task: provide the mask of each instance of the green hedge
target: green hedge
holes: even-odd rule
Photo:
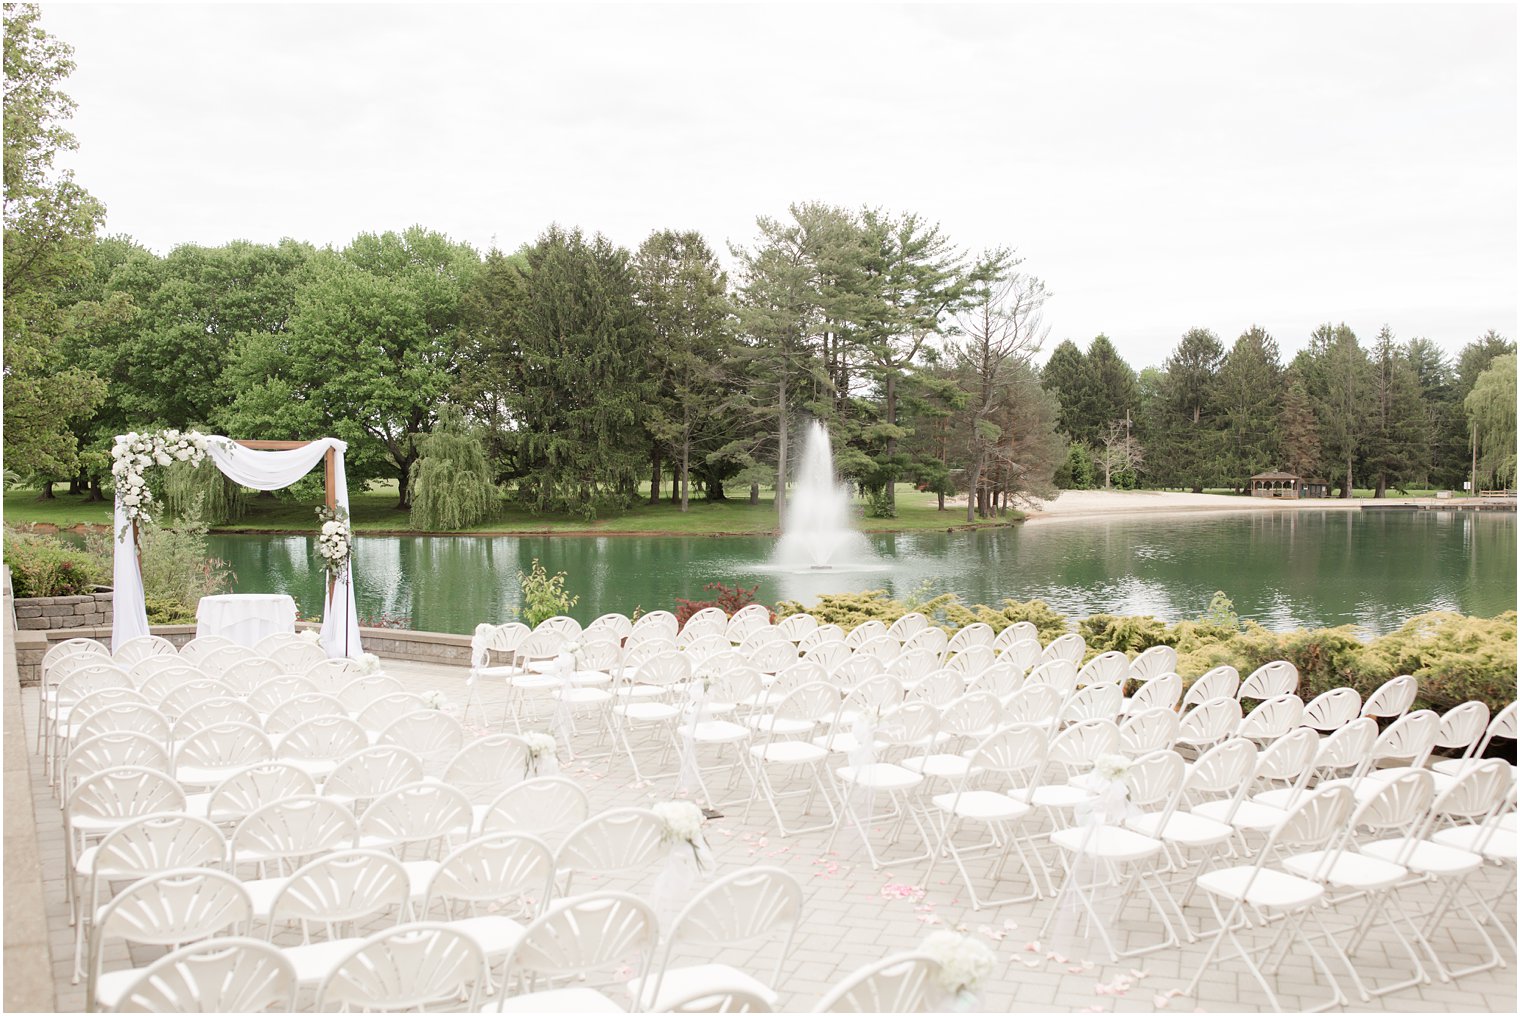
[[[1450,612],[1435,612],[1414,616],[1399,629],[1364,643],[1350,626],[1276,633],[1236,617],[1228,600],[1217,594],[1203,618],[1168,624],[1148,616],[1093,615],[1074,624],[1087,643],[1087,658],[1115,649],[1133,655],[1158,644],[1173,646],[1179,653],[1178,671],[1187,683],[1217,665],[1231,664],[1243,675],[1272,660],[1292,661],[1301,674],[1300,694],[1306,701],[1331,688],[1349,685],[1364,696],[1395,675],[1410,674],[1419,681],[1418,706],[1442,710],[1475,698],[1496,711],[1515,699],[1517,674],[1516,611],[1508,611],[1494,618],[1477,618]],[[859,593],[824,596],[810,609],[793,600],[777,604],[778,616],[807,611],[823,623],[836,623],[847,630],[871,618],[890,623],[915,608],[949,631],[979,620],[999,631],[1018,620],[1029,620],[1038,627],[1042,643],[1073,628],[1066,619],[1043,602],[1004,600],[1001,607],[963,604],[951,593],[915,605],[892,599],[882,590]]]

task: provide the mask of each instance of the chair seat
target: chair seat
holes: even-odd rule
[[[1243,900],[1262,909],[1298,909],[1323,897],[1323,888],[1316,882],[1266,867],[1258,870],[1254,866],[1247,865],[1211,871],[1199,876],[1196,881],[1197,886],[1216,895],[1235,900]]]
[[[1427,840],[1414,841],[1413,851],[1409,850],[1411,841],[1407,836],[1366,843],[1360,851],[1374,857],[1403,864],[1416,873],[1443,876],[1461,875],[1481,867],[1483,859],[1480,855],[1464,849]]]
[[[1043,784],[1034,788],[1029,800],[1032,804],[1038,807],[1056,809],[1072,808],[1090,799],[1092,795],[1085,789],[1067,784]]]
[[[652,685],[637,684],[639,685],[620,685],[615,690],[615,694],[620,698],[628,699],[641,698],[656,698],[663,697],[666,693],[666,689]]]
[[[1160,823],[1164,813],[1155,812],[1138,815],[1126,820],[1126,827],[1140,833],[1185,847],[1198,847],[1211,846],[1229,840],[1235,833],[1234,827],[1217,820],[1186,812],[1176,811],[1169,817],[1163,827]]]
[[[791,736],[809,733],[818,724],[809,720],[779,718],[770,713],[746,717],[746,724],[758,731],[773,733],[783,736]]]
[[[558,701],[571,705],[590,705],[601,704],[612,700],[613,696],[611,692],[603,688],[588,686],[577,686],[567,689],[563,689],[555,693],[554,698]]]
[[[243,886],[248,893],[252,904],[252,912],[255,918],[267,920],[272,912],[272,907],[276,896],[291,881],[287,875],[266,878],[252,879],[243,881]]]
[[[214,787],[229,777],[249,767],[246,763],[229,766],[203,767],[199,766],[179,766],[174,773],[174,778],[183,787]]]
[[[580,686],[605,686],[611,683],[611,675],[605,672],[593,670],[577,670],[570,675],[571,683]]]
[[[489,959],[503,956],[521,940],[524,932],[524,924],[502,915],[482,915],[449,921],[449,927],[462,932],[476,941]]]
[[[967,757],[959,754],[941,753],[937,754],[914,756],[903,760],[902,766],[932,779],[957,779],[967,775],[971,768]],[[969,773],[974,776],[982,771],[982,767],[977,767]]]
[[[922,775],[892,763],[873,763],[861,766],[844,766],[836,770],[837,777],[841,780],[866,789],[892,791],[907,789],[917,785],[923,781]]]
[[[472,673],[478,678],[501,679],[510,679],[518,676],[523,673],[522,669],[515,666],[504,665],[488,667],[475,668]]]
[[[542,1013],[551,1012],[578,1013],[582,1012],[623,1013],[627,1011],[603,993],[594,989],[574,987],[518,995],[502,999],[499,1010],[495,1003],[477,1011],[482,1012]]]
[[[301,770],[318,782],[322,782],[337,766],[337,759],[288,757],[279,759],[281,763],[291,765]]]
[[[1383,888],[1397,884],[1408,876],[1408,870],[1401,865],[1352,851],[1340,853],[1330,864],[1328,871],[1320,872],[1328,854],[1336,852],[1319,850],[1292,855],[1283,859],[1283,866],[1294,874],[1307,878],[1315,877],[1317,873],[1328,883],[1338,888],[1358,890],[1370,890]]]
[[[661,1011],[669,1008],[671,1004],[700,995],[738,989],[766,999],[774,1009],[779,1004],[779,996],[771,988],[745,972],[724,964],[702,964],[667,969],[659,982],[658,994],[651,998],[649,989],[654,983],[654,978],[633,978],[627,985],[630,997],[636,1000],[634,1008],[640,1011]]]
[[[630,722],[641,723],[657,723],[679,718],[680,710],[670,703],[647,701],[628,701],[613,707],[614,711]]]
[[[1501,828],[1491,831],[1481,826],[1462,826],[1438,830],[1431,838],[1443,845],[1474,853],[1480,853],[1489,860],[1514,862],[1517,858],[1517,839],[1514,831]]]
[[[681,732],[684,737],[689,728],[693,740],[698,743],[734,743],[747,740],[753,735],[751,730],[739,724],[722,720],[706,720],[690,728],[682,727]]]
[[[827,757],[827,750],[807,742],[797,741],[782,741],[761,745],[752,746],[750,750],[752,757],[764,763],[789,764],[801,764],[814,763]]]
[[[531,672],[512,677],[509,683],[512,688],[522,691],[540,691],[556,689],[564,685],[564,680],[558,674],[542,674]]]
[[[932,796],[932,803],[937,807],[956,816],[985,821],[1004,821],[1021,817],[1032,809],[1029,805],[1002,792],[986,790],[971,790],[957,794],[953,792]]]
[[[1284,810],[1252,801],[1242,801],[1231,816],[1232,801],[1221,800],[1200,803],[1190,810],[1191,814],[1231,824],[1234,828],[1261,831],[1273,829],[1288,815]]]
[[[1481,763],[1492,760],[1488,759],[1473,757],[1458,759],[1441,759],[1434,762],[1431,768],[1437,772],[1452,776],[1458,776]]]
[[[837,754],[848,754],[857,750],[860,746],[860,741],[852,731],[842,730],[812,738],[814,744],[828,749]],[[882,747],[881,743],[873,741],[873,749],[878,750]]]
[[[1050,837],[1051,841],[1063,849],[1086,856],[1121,862],[1141,860],[1161,852],[1163,848],[1161,841],[1121,826],[1098,825],[1071,827],[1054,831]]]
[[[303,986],[316,987],[349,955],[363,942],[363,938],[340,938],[332,940],[284,947],[282,952],[295,968],[297,979]]]
[[[127,991],[142,972],[142,968],[128,968],[103,972],[97,977],[95,989],[96,999],[95,1011],[114,1011],[122,1001]]]

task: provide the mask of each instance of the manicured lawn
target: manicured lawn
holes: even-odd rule
[[[675,533],[679,534],[768,533],[777,529],[773,501],[767,491],[755,506],[745,496],[716,504],[694,499],[684,515],[676,505],[640,505],[624,513],[587,522],[579,517],[538,515],[511,508],[489,522],[468,531],[486,533]],[[81,496],[70,496],[59,489],[53,500],[39,501],[35,490],[13,489],[4,494],[4,518],[7,523],[50,523],[64,528],[79,524],[108,525],[112,516],[110,502],[88,502]],[[866,531],[940,530],[965,525],[964,509],[936,510],[934,498],[899,484],[897,519],[863,518],[864,502],[857,502],[857,524]],[[314,530],[316,501],[300,502],[255,496],[245,517],[218,529],[222,531],[291,530],[301,532]],[[394,484],[379,485],[350,496],[353,527],[359,532],[413,532],[407,512],[397,510]],[[1003,525],[1023,515],[1013,513],[1007,518],[977,523],[982,526]]]

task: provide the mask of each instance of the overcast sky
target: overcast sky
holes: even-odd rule
[[[516,248],[554,221],[598,231],[633,248],[654,228],[698,228],[719,250],[753,241],[755,217],[806,199],[920,212],[968,248],[1013,245],[1052,290],[1050,343],[1107,333],[1136,368],[1159,363],[1188,327],[1210,327],[1228,343],[1253,322],[1266,326],[1290,355],[1319,321],[1346,321],[1367,341],[1386,321],[1401,339],[1424,334],[1454,351],[1489,328],[1517,335],[1517,16],[1514,5],[1349,6],[673,5],[550,6],[261,6],[45,5],[43,25],[74,47],[78,179],[109,206],[108,231],[127,233],[160,253],[181,242],[299,239],[342,247],[358,233],[422,224],[478,246]]]

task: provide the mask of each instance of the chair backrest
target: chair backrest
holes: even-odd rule
[[[106,646],[95,639],[77,637],[68,639],[50,646],[43,656],[41,667],[44,674],[48,673],[56,662],[67,657],[90,655],[104,657],[104,662],[109,662],[110,652]]]
[[[725,632],[729,619],[727,613],[717,607],[705,607],[694,612],[681,628],[680,635],[693,639],[709,635],[721,635]]]
[[[846,977],[824,995],[813,1012],[904,1013],[932,1011],[941,968],[939,961],[923,953],[908,952],[893,954],[858,969]]]
[[[854,652],[858,655],[866,655],[876,657],[888,663],[901,654],[901,646],[896,640],[883,633],[861,642],[854,646]]]
[[[1272,849],[1289,846],[1308,847],[1328,843],[1331,839],[1344,832],[1355,805],[1355,796],[1350,786],[1345,784],[1335,784],[1316,789],[1300,798],[1270,835],[1267,848],[1262,851],[1263,858],[1271,854]]]
[[[1157,645],[1144,650],[1129,664],[1128,677],[1139,682],[1148,682],[1162,675],[1175,672],[1178,659],[1177,651],[1173,647],[1162,645]]]
[[[1015,640],[999,653],[999,658],[1015,664],[1026,672],[1030,671],[1040,665],[1043,650],[1038,641],[1032,638]]]
[[[1116,719],[1122,707],[1122,692],[1119,683],[1089,685],[1078,690],[1063,707],[1060,721],[1067,723],[1090,719]]]
[[[708,954],[714,949],[750,943],[785,932],[785,940],[777,955],[775,969],[769,980],[773,983],[779,980],[783,964],[802,914],[803,894],[796,878],[784,870],[773,867],[750,867],[719,878],[696,894],[671,923],[667,938],[666,961],[660,965],[658,979],[668,967],[670,955],[681,945],[694,946]],[[647,998],[658,997],[658,980]]]
[[[277,757],[282,759],[327,760],[335,761],[349,756],[368,747],[369,741],[364,729],[355,721],[345,716],[329,715],[309,719],[292,728],[280,740],[277,750]]]
[[[1338,728],[1320,742],[1313,764],[1315,769],[1323,773],[1351,769],[1362,765],[1368,756],[1378,735],[1377,722],[1369,717],[1359,717]]]
[[[71,738],[71,742],[76,745],[100,734],[122,732],[135,732],[147,736],[160,743],[167,744],[171,735],[171,728],[167,719],[154,707],[140,702],[123,701],[111,704],[91,711],[81,719]]]
[[[94,1002],[106,944],[113,939],[148,945],[174,946],[213,936],[229,929],[235,932],[246,928],[254,911],[247,891],[237,879],[225,872],[206,868],[185,868],[163,871],[138,880],[103,906],[96,916],[91,942],[87,998]]]
[[[1169,672],[1153,676],[1138,688],[1131,698],[1127,707],[1128,712],[1135,713],[1154,708],[1164,708],[1170,711],[1175,711],[1182,692],[1182,679],[1175,673]]]
[[[1431,821],[1439,818],[1476,820],[1503,806],[1515,783],[1514,769],[1502,759],[1488,759],[1467,768],[1449,785],[1436,796],[1431,807]]]
[[[543,841],[531,835],[513,832],[488,834],[469,841],[446,856],[428,882],[420,915],[429,915],[435,905],[441,905],[445,920],[454,918],[454,903],[464,903],[466,916],[472,916],[480,904],[514,905],[526,896],[542,907],[551,896],[555,869],[553,853]]]
[[[1213,794],[1234,794],[1250,781],[1256,768],[1258,749],[1254,742],[1244,738],[1232,738],[1222,741],[1200,754],[1187,774],[1184,789],[1190,793]]]
[[[277,924],[286,921],[302,922],[303,935],[310,932],[306,926],[314,923],[326,926],[346,924],[379,916],[394,908],[397,924],[406,914],[412,891],[407,871],[394,856],[380,851],[363,849],[334,851],[307,863],[295,871],[276,893],[270,903],[269,920],[271,938]]]
[[[100,771],[82,779],[66,799],[65,814],[71,820],[78,818],[94,818],[122,820],[160,812],[184,812],[185,796],[179,784],[162,771],[139,766],[122,766]]]
[[[1177,740],[1181,743],[1200,745],[1211,744],[1228,736],[1239,726],[1242,718],[1241,708],[1238,700],[1232,697],[1221,697],[1211,699],[1184,713],[1180,722]]]
[[[1186,772],[1182,757],[1169,748],[1151,752],[1136,759],[1129,765],[1124,777],[1129,803],[1137,807],[1155,810],[1175,795],[1182,785]]]
[[[609,632],[619,641],[627,638],[633,630],[633,622],[624,614],[613,612],[601,615],[588,624],[584,630],[586,634],[603,631]]]
[[[373,701],[385,695],[406,691],[405,687],[400,680],[385,674],[365,674],[351,679],[341,687],[336,697],[346,710],[356,715]]]
[[[597,892],[555,901],[546,912],[528,924],[504,963],[508,978],[514,975],[527,979],[574,976],[630,963],[638,974],[644,973],[659,936],[659,921],[649,904],[629,893]]]
[[[138,690],[151,704],[160,705],[168,694],[174,689],[192,681],[209,679],[200,669],[189,663],[180,662],[161,666],[152,674],[144,679]]]
[[[786,638],[795,644],[800,641],[808,634],[817,628],[818,622],[812,615],[805,613],[797,613],[781,618],[777,623],[777,627]]]
[[[1175,743],[1180,723],[1178,715],[1171,708],[1157,707],[1128,715],[1120,725],[1120,753],[1132,757],[1169,747]]]
[[[909,636],[902,644],[903,650],[916,649],[924,649],[934,652],[937,657],[942,656],[948,644],[949,637],[944,630],[936,626],[928,626]]]
[[[66,799],[79,782],[91,775],[109,769],[127,766],[154,770],[167,774],[170,767],[169,752],[163,741],[135,731],[114,731],[79,740],[66,757],[62,770],[61,794]]]
[[[329,657],[321,645],[304,639],[277,647],[268,654],[268,659],[280,672],[302,675],[311,667]]]
[[[1282,695],[1296,693],[1299,682],[1299,674],[1297,668],[1289,661],[1280,660],[1267,663],[1253,671],[1241,684],[1236,694],[1239,699],[1268,699]]]
[[[655,812],[646,808],[624,807],[610,809],[589,818],[570,832],[556,852],[556,865],[573,873],[589,873],[603,875],[646,870],[669,854],[666,823]]]
[[[238,821],[264,806],[290,797],[316,794],[316,786],[312,776],[298,767],[282,762],[265,762],[250,766],[227,777],[211,791],[207,801],[207,817],[211,822],[229,823]]]
[[[736,644],[743,643],[756,634],[771,628],[768,612],[761,613],[753,612],[745,613],[742,608],[728,622],[724,634],[729,641]]]
[[[792,643],[784,639],[767,641],[751,649],[745,654],[750,663],[763,674],[774,674],[798,661],[796,650]]]
[[[347,717],[348,712],[335,696],[314,692],[302,692],[275,706],[264,721],[264,730],[271,735],[283,735],[305,722],[322,717]]]
[[[219,867],[226,858],[226,841],[220,830],[211,821],[190,815],[169,813],[146,815],[130,821],[108,833],[100,842],[92,869],[92,879],[135,880],[169,869]]]
[[[565,832],[578,826],[588,818],[589,800],[585,790],[573,780],[556,776],[544,776],[525,780],[502,791],[490,804],[481,822],[482,834],[518,832],[531,834],[550,844],[556,843]]]
[[[377,744],[395,744],[413,751],[423,762],[425,770],[434,767],[440,770],[462,749],[464,739],[463,730],[458,720],[436,709],[424,709],[398,718],[380,733]]]
[[[888,626],[887,633],[900,644],[929,625],[929,620],[923,613],[912,611],[899,617]]]
[[[367,802],[398,787],[422,781],[425,776],[423,763],[414,752],[396,745],[376,745],[357,752],[339,761],[323,783],[322,792],[326,796],[350,799],[356,803]]]
[[[439,783],[423,781],[397,788],[380,795],[364,810],[359,823],[360,835],[368,842],[382,842],[400,849],[416,843],[430,846],[467,838],[475,820],[470,801],[458,789]]]
[[[192,639],[179,648],[178,655],[181,660],[198,666],[200,661],[207,654],[215,650],[237,646],[232,640],[220,636],[201,636]]]
[[[140,689],[152,676],[167,670],[177,670],[190,666],[177,655],[152,655],[137,661],[128,668],[128,674]]]
[[[1274,739],[1301,725],[1304,713],[1304,703],[1294,693],[1283,693],[1264,699],[1248,714],[1244,716],[1236,732],[1240,736],[1245,736],[1261,740]]]
[[[1130,660],[1125,653],[1117,651],[1109,651],[1098,654],[1082,665],[1078,672],[1077,682],[1079,687],[1085,685],[1118,683],[1124,680],[1130,671]]]
[[[1183,698],[1182,707],[1184,711],[1220,697],[1235,698],[1240,686],[1239,674],[1235,667],[1228,665],[1221,665],[1207,671],[1188,686]]]
[[[657,610],[642,615],[633,621],[633,625],[628,637],[630,641],[640,641],[650,637],[674,640],[678,633],[679,625],[673,613],[663,610]]]
[[[1409,675],[1401,675],[1393,678],[1383,684],[1371,694],[1361,708],[1361,715],[1375,718],[1396,719],[1405,715],[1414,703],[1418,688],[1418,684],[1415,678]]]
[[[1042,768],[1050,745],[1045,731],[1039,727],[1018,725],[1006,727],[989,734],[967,756],[970,761],[963,779],[962,791],[979,781],[978,773],[991,773],[998,777],[997,784],[1006,786],[1010,783],[1033,787],[1033,776]]]
[[[1058,689],[1048,684],[1027,684],[1005,699],[1005,722],[1026,724],[1039,723],[1054,720],[1060,710],[1065,695]]]
[[[427,708],[425,700],[419,695],[408,692],[394,691],[383,694],[369,702],[355,713],[356,721],[367,731],[378,733],[400,718]]]
[[[295,968],[282,949],[254,938],[223,936],[184,946],[142,968],[121,994],[114,1011],[166,1013],[213,1013],[294,1011],[298,983]]]
[[[809,661],[818,663],[831,673],[853,657],[851,650],[841,640],[821,643],[803,651],[803,659]],[[877,662],[871,659],[870,665],[877,666]]]
[[[58,682],[54,692],[54,700],[62,705],[72,706],[88,696],[104,690],[119,689],[136,692],[136,686],[125,670],[115,664],[90,662],[78,666]],[[93,661],[94,657],[83,657]]]
[[[564,615],[555,615],[540,622],[534,627],[534,632],[558,632],[571,639],[578,639],[582,632],[582,627],[574,618]]]
[[[271,678],[249,693],[248,704],[258,711],[267,714],[283,703],[303,694],[319,694],[316,684],[305,677],[286,674]]]
[[[938,655],[924,647],[906,650],[900,650],[898,654],[888,661],[887,671],[907,683],[920,679],[940,669]]]
[[[733,646],[720,631],[719,633],[706,633],[698,635],[685,645],[684,651],[695,663],[712,656],[730,651]]]
[[[111,653],[113,661],[126,669],[145,657],[162,655],[175,656],[178,651],[174,645],[163,637],[149,634],[129,639]]]
[[[273,746],[268,736],[259,727],[233,721],[213,723],[190,733],[176,748],[174,762],[177,774],[187,766],[213,768],[250,765],[271,760],[274,756]]]
[[[1086,647],[1085,640],[1080,634],[1069,633],[1059,636],[1046,645],[1041,655],[1042,662],[1048,662],[1054,660],[1065,660],[1075,665],[1079,663],[1085,653]]]
[[[158,705],[161,712],[173,722],[191,707],[210,698],[232,698],[232,690],[222,682],[211,678],[199,677],[177,685],[166,693]]]
[[[285,645],[310,643],[301,633],[292,632],[276,632],[265,636],[254,644],[253,649],[256,654],[263,657],[268,657],[275,650]]]
[[[997,660],[996,655],[988,645],[970,645],[953,655],[944,663],[945,667],[959,671],[969,679],[974,679],[991,667]]]
[[[266,681],[282,675],[288,671],[297,672],[306,668],[284,668],[274,660],[250,654],[223,668],[219,678],[234,690],[235,694],[245,697],[250,695]]]
[[[633,676],[634,683],[666,687],[689,680],[691,675],[691,659],[682,652],[672,651],[651,656],[638,664]]]
[[[69,718],[72,723],[82,722],[97,711],[121,704],[151,705],[147,699],[133,687],[112,686],[93,691],[74,702]]]
[[[1319,746],[1319,738],[1310,728],[1299,727],[1280,737],[1258,753],[1255,779],[1263,781],[1293,781],[1305,774],[1313,762]]]
[[[518,735],[503,733],[480,737],[465,745],[449,763],[442,778],[445,783],[458,789],[474,804],[486,804],[491,802],[507,787],[524,779],[528,773],[532,754],[527,741]]]
[[[218,677],[229,667],[245,659],[257,656],[252,650],[240,645],[231,644],[211,649],[198,655],[194,661],[198,667],[209,675]]]
[[[1062,659],[1045,661],[1038,665],[1028,673],[1024,683],[1024,687],[1043,684],[1055,688],[1064,697],[1072,692],[1076,685],[1077,667],[1073,662]]]
[[[1428,812],[1435,795],[1434,779],[1427,771],[1412,770],[1390,780],[1380,781],[1372,796],[1360,802],[1348,824],[1348,833],[1354,834],[1358,829],[1407,831],[1416,829]]]
[[[412,922],[383,930],[368,937],[329,972],[317,989],[316,1010],[377,1011],[426,1010],[431,1007],[458,1009],[474,1012],[476,995],[488,973],[483,949],[474,936],[437,922]]]
[[[1350,687],[1339,687],[1323,692],[1306,704],[1302,721],[1304,725],[1324,733],[1335,731],[1358,716],[1362,708],[1360,694]]]
[[[1058,733],[1050,742],[1047,761],[1072,769],[1087,770],[1099,756],[1116,753],[1118,745],[1118,728],[1111,720],[1091,719],[1077,722]]]
[[[1008,723],[1001,698],[992,693],[983,691],[972,691],[952,700],[943,708],[939,728],[942,734],[955,738],[979,741]]]
[[[1409,759],[1414,766],[1421,766],[1434,747],[1440,724],[1440,716],[1433,711],[1426,709],[1406,714],[1391,725],[1378,737],[1369,754],[1367,766],[1371,767],[1379,761],[1394,759]]]
[[[811,631],[799,644],[799,650],[804,652],[816,646],[834,642],[844,643],[846,634],[843,628],[836,624],[820,624]]]
[[[244,700],[226,695],[220,695],[202,699],[184,710],[173,722],[173,737],[179,741],[184,741],[193,733],[214,725],[234,723],[261,728],[261,722],[257,711]]]
[[[1473,700],[1458,705],[1443,713],[1436,740],[1437,746],[1450,749],[1470,747],[1479,739],[1489,721],[1489,708],[1484,702]]]
[[[335,696],[344,687],[355,678],[362,675],[359,661],[346,658],[329,658],[308,667],[301,675],[314,684],[319,692]]]
[[[232,865],[255,862],[281,862],[325,853],[354,846],[359,826],[350,810],[334,800],[313,795],[287,797],[260,807],[239,822],[230,838],[230,861]]]
[[[858,624],[846,633],[844,642],[853,650],[876,638],[886,636],[888,630],[885,623],[877,619],[869,619]]]

